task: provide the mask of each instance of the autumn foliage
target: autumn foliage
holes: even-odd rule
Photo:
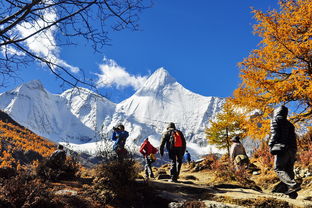
[[[48,157],[55,149],[55,144],[47,140],[20,126],[0,121],[0,168],[6,168],[4,167],[13,168],[20,168],[20,162],[15,154],[18,152],[23,152],[32,151],[37,153],[43,157]]]
[[[227,149],[229,155],[230,144],[231,145],[230,139],[234,136],[239,136],[244,137],[245,130],[244,126],[246,121],[244,116],[235,109],[234,108],[232,104],[228,102],[226,102],[223,107],[223,111],[217,114],[216,118],[215,118],[210,121],[210,125],[205,131],[209,144],[215,145],[220,149]]]
[[[244,108],[249,113],[257,109],[261,112],[261,115],[250,120],[246,127],[249,135],[255,138],[262,138],[269,133],[269,119],[274,108],[281,103],[292,105],[296,110],[292,116],[291,121],[310,122],[312,119],[312,23],[312,0],[288,0],[284,1],[279,1],[280,9],[264,12],[257,10],[253,10],[254,16],[258,23],[254,27],[254,33],[263,39],[259,42],[259,47],[251,52],[249,56],[240,63],[240,75],[242,82],[237,90],[235,90],[233,99],[234,103]]]

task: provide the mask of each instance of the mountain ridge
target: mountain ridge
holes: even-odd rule
[[[130,97],[119,103],[114,103],[87,89],[81,88],[69,89],[60,94],[53,94],[47,91],[40,81],[36,80],[26,83],[10,91],[0,94],[0,108],[9,114],[20,123],[40,135],[55,141],[70,145],[76,150],[95,150],[98,146],[100,139],[104,137],[105,145],[109,145],[111,141],[109,139],[113,127],[118,123],[123,123],[130,134],[127,144],[130,147],[135,149],[148,136],[154,145],[159,145],[162,132],[165,130],[169,122],[175,122],[178,128],[183,131],[187,139],[189,151],[200,154],[204,154],[213,149],[207,147],[207,141],[205,138],[204,130],[208,123],[222,108],[224,102],[223,98],[203,96],[192,92],[186,89],[171,76],[167,70],[160,68],[153,73],[146,81],[144,85],[139,89]]]

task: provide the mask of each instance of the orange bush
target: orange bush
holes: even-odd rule
[[[273,167],[274,159],[273,155],[269,152],[269,147],[267,143],[266,142],[262,142],[262,143],[258,149],[257,148],[253,154],[253,158],[255,159],[262,170],[265,169],[272,169]]]

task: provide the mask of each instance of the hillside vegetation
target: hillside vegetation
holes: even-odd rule
[[[39,159],[45,157],[49,156],[55,149],[55,144],[52,142],[37,135],[31,131],[25,128],[17,123],[4,112],[0,111],[0,168],[4,168],[7,167],[12,168],[16,168],[22,165]]]

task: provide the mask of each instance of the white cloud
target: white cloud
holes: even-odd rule
[[[79,70],[79,68],[70,65],[63,60],[59,58],[60,49],[57,45],[54,35],[56,33],[57,27],[53,26],[25,40],[26,44],[30,51],[32,51],[35,55],[44,57],[45,59],[63,67],[70,69],[72,73],[77,73]],[[17,31],[22,38],[28,37],[28,36],[41,29],[56,21],[57,17],[56,11],[52,9],[47,9],[43,14],[41,18],[35,21],[31,22],[25,22],[17,26]]]
[[[143,86],[147,79],[147,76],[135,76],[128,73],[125,68],[122,67],[117,64],[114,60],[105,58],[103,59],[104,63],[99,66],[100,70],[101,70],[101,74],[96,74],[99,78],[96,84],[97,84],[98,87],[109,87],[114,85],[118,88],[120,88],[130,86],[134,88],[136,90]]]

